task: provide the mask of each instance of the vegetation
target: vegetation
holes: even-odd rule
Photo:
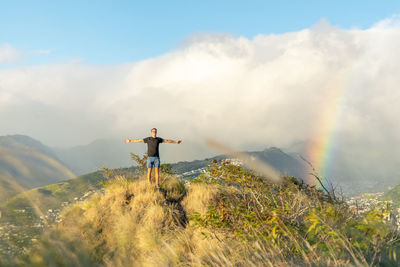
[[[66,181],[41,187],[26,191],[17,195],[6,202],[0,204],[0,207],[3,212],[2,219],[9,219],[18,216],[23,216],[25,215],[14,211],[24,209],[34,211],[35,208],[43,212],[52,209],[59,208],[62,202],[71,202],[76,197],[80,197],[87,191],[97,189],[101,187],[100,183],[105,180],[102,172],[98,171],[90,174],[84,175],[80,177]]]
[[[96,194],[89,200],[70,206],[63,212],[62,221],[44,234],[38,244],[14,264],[30,266],[150,266],[194,265],[277,266],[297,265],[316,266],[357,266],[364,265],[399,266],[397,256],[400,251],[400,240],[397,232],[385,223],[384,217],[387,212],[373,210],[361,215],[353,213],[344,202],[317,189],[298,182],[292,177],[286,177],[281,185],[272,184],[253,172],[226,162],[216,162],[208,166],[207,174],[200,176],[187,186],[180,180],[169,174],[161,173],[161,190],[156,190],[148,184],[144,176],[128,178],[115,173],[105,185],[105,194]]]
[[[92,192],[101,190],[114,176],[119,175],[131,180],[141,176],[146,169],[146,156],[140,157],[136,155],[132,154],[132,158],[139,167],[112,169],[103,167],[101,171],[98,171],[65,181],[25,191],[0,204],[0,258],[5,255],[24,253],[26,249],[31,246],[32,240],[36,240],[43,230],[55,222],[59,220],[59,213],[64,207],[87,198]],[[171,174],[174,172],[170,164],[161,164],[161,172]],[[7,236],[2,234],[7,232]]]
[[[394,207],[399,208],[400,208],[400,185],[397,185],[397,186],[393,188],[384,195],[383,198],[385,200],[394,202],[393,203]]]
[[[266,183],[264,179],[252,172],[228,163],[222,163],[222,165],[215,164],[209,168],[209,175],[200,176],[197,180],[202,183],[215,184],[219,186],[219,202],[214,206],[209,206],[205,215],[194,214],[190,217],[197,225],[211,229],[219,229],[228,232],[249,245],[261,242],[278,262],[294,264],[325,265],[373,265],[377,264],[398,266],[397,255],[400,250],[400,241],[398,232],[385,222],[384,218],[388,218],[390,213],[389,207],[385,211],[372,210],[360,215],[351,211],[345,203],[331,192],[325,192],[298,182],[292,177],[286,177],[281,185]]]
[[[0,217],[0,259],[3,254],[17,254],[22,252],[31,245],[32,241],[38,238],[45,227],[57,220],[57,216],[62,206],[68,205],[77,199],[82,197],[86,192],[97,190],[101,188],[100,182],[105,180],[101,172],[95,172],[78,178],[26,191],[15,196],[0,205],[1,216]],[[8,247],[13,251],[4,251]],[[7,236],[3,235],[7,233]]]

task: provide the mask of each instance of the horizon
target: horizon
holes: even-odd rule
[[[27,135],[21,134],[8,134],[6,135],[0,135],[0,137],[12,137],[17,136],[26,137],[38,142],[44,146],[53,149],[71,149],[79,147],[86,147],[91,145],[95,143],[105,141],[105,142],[112,141],[116,141],[120,138],[99,138],[84,144],[74,145],[73,146],[57,147],[50,146],[44,142],[40,140]],[[225,155],[223,152],[216,152],[216,150],[211,150],[209,155],[203,156],[197,158],[193,158],[188,160],[175,161],[177,160],[168,161],[162,160],[166,163],[177,163],[186,161],[203,160],[214,157]],[[243,150],[239,152],[259,152],[266,151],[272,149],[278,149],[284,153],[289,154],[294,153],[294,151],[287,151],[286,148],[281,148],[273,146],[265,145],[264,148],[257,149],[257,148],[252,149],[248,150]],[[126,145],[128,149],[132,150],[132,153],[137,152],[144,154],[146,149],[146,146],[128,147],[130,144],[125,144],[122,140],[121,143],[122,145]],[[162,153],[164,149],[161,148],[160,154],[162,154],[163,158],[168,158],[168,156],[164,157],[163,153]]]

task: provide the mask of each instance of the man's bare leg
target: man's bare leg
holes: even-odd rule
[[[147,171],[148,169],[147,174],[147,178],[149,183],[151,184],[151,176],[152,168],[148,168]]]
[[[155,180],[157,187],[159,184],[159,168],[155,168]]]

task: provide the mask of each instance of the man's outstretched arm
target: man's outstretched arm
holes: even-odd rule
[[[144,140],[142,139],[125,139],[125,143],[133,143],[140,142],[144,142]]]
[[[162,142],[166,143],[170,143],[179,144],[183,142],[180,140],[175,141],[175,140],[164,139],[164,141]]]

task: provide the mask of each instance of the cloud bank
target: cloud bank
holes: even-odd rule
[[[15,48],[9,44],[0,44],[0,64],[3,64],[12,63],[20,57],[20,52]]]
[[[369,167],[371,161],[378,162],[375,169],[377,174],[395,173],[400,156],[400,126],[397,117],[400,112],[400,96],[398,72],[400,68],[400,25],[395,17],[380,22],[366,30],[336,28],[324,20],[303,31],[280,34],[258,35],[251,39],[226,35],[194,35],[183,41],[180,47],[162,56],[134,63],[109,66],[92,66],[73,63],[57,65],[44,65],[0,70],[0,119],[4,133],[25,133],[51,145],[64,146],[87,142],[100,137],[140,138],[148,135],[151,127],[157,127],[161,137],[184,140],[182,147],[162,147],[171,160],[189,160],[212,154],[204,144],[204,139],[211,137],[235,149],[251,150],[262,149],[269,146],[290,147],[294,144],[327,136],[335,139],[334,150],[351,161],[357,161],[356,167]],[[0,48],[0,61],[5,59],[6,49]]]

